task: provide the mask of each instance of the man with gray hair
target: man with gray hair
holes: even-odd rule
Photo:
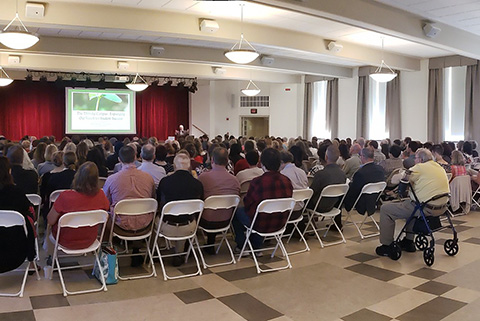
[[[195,199],[203,199],[203,188],[202,183],[193,177],[190,170],[190,157],[183,153],[178,153],[175,157],[173,162],[175,167],[175,172],[163,178],[160,182],[157,191],[157,199],[161,207],[171,201]],[[195,215],[190,215],[172,216],[166,215],[163,219],[160,230],[162,234],[169,236],[181,236],[191,234],[195,231],[196,221]],[[184,251],[185,241],[176,241],[174,245],[176,254]],[[172,262],[172,266],[181,266],[184,262],[184,258],[175,255]]]
[[[350,212],[363,187],[367,184],[385,181],[384,171],[382,167],[374,163],[374,151],[369,147],[361,149],[361,158],[363,165],[353,176],[349,189],[345,197],[344,202],[345,209]],[[376,198],[377,195],[367,195],[361,197],[361,198],[356,205],[356,209],[362,216],[365,212],[372,213],[375,209],[375,202],[371,202],[371,198]]]
[[[415,165],[408,170],[403,180],[410,183],[413,191],[410,195],[410,199],[399,203],[393,203],[382,205],[380,212],[380,242],[382,245],[376,248],[376,253],[381,256],[391,256],[393,249],[395,222],[398,219],[407,219],[412,215],[415,205],[414,192],[420,202],[425,202],[435,196],[449,192],[449,186],[448,179],[443,168],[433,160],[433,156],[428,149],[422,148],[416,151],[415,156]],[[446,211],[447,200],[445,197],[425,204],[424,211],[425,215],[430,216],[436,216],[441,215]],[[399,242],[401,249],[407,252],[415,252],[415,245],[413,241],[414,234],[408,232],[412,232],[413,221],[407,226],[407,233],[405,238]]]
[[[166,172],[163,167],[155,164],[153,162],[155,159],[155,147],[150,144],[146,144],[141,148],[142,165],[139,166],[138,169],[151,175],[154,181],[155,188],[157,188],[161,179],[166,176]]]
[[[357,170],[361,167],[362,163],[360,156],[361,148],[359,144],[354,144],[350,149],[350,151],[351,157],[346,160],[344,165],[343,170],[345,174],[348,179],[351,179]]]

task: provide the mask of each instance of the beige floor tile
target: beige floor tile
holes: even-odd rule
[[[382,314],[392,317],[392,318],[397,317],[409,311],[422,304],[431,300],[437,296],[423,292],[411,289],[383,301],[367,307],[368,309],[376,312]]]
[[[403,287],[412,289],[416,287],[429,281],[430,280],[409,275],[403,275],[403,276],[396,278],[392,280],[388,281],[388,283],[398,285]]]
[[[30,300],[28,296],[26,297],[24,296],[23,298],[15,297],[0,297],[0,313],[12,312],[17,311],[31,310],[32,306]],[[2,293],[4,291],[3,287],[2,289]]]
[[[384,300],[400,293],[406,289],[351,272],[327,263],[321,263],[312,266],[292,269],[280,272],[265,274],[258,278],[242,280],[234,282],[237,286],[278,311],[295,320],[333,320],[357,311],[364,307]],[[301,305],[296,299],[301,298]]]
[[[458,287],[457,287],[453,289],[441,295],[441,296],[463,302],[468,303],[470,303],[480,298],[480,292],[464,288]]]
[[[203,276],[199,278],[195,278],[194,281],[197,284],[202,287],[215,297],[219,297],[224,296],[235,294],[243,292],[243,291],[231,283],[222,278],[217,275],[213,274],[209,274]]]
[[[192,304],[186,305],[173,294],[164,294],[151,297],[113,302],[92,304],[83,307],[83,305],[49,309],[35,310],[35,316],[37,321],[85,320],[94,321],[143,320],[141,321],[161,320],[244,320],[220,302],[216,300],[210,300]]]

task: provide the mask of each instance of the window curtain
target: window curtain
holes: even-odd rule
[[[338,137],[338,79],[334,79],[327,82],[327,92],[326,111],[327,129],[331,134],[331,138]]]
[[[477,61],[477,64],[473,65],[467,66],[466,77],[465,119],[465,140],[473,140],[480,141],[480,127],[478,124],[474,126],[476,120],[480,119],[480,68],[479,66],[480,62]]]
[[[305,86],[305,98],[304,131],[304,137],[307,139],[311,139],[313,135],[312,131],[312,126],[311,122],[312,122],[313,97],[313,83],[306,83]]]
[[[428,111],[427,128],[428,140],[434,143],[438,143],[444,141],[443,120],[443,100],[444,94],[443,85],[443,68],[438,69],[430,69],[429,72],[428,97]]]
[[[357,110],[357,114],[356,133],[357,137],[367,137],[368,121],[368,117],[367,110],[368,112],[369,86],[369,74],[359,76],[358,89]]]
[[[387,83],[386,94],[386,130],[389,134],[390,138],[394,139],[398,138],[401,139],[401,118],[400,95],[401,95],[400,88],[400,72],[397,72],[398,75],[391,81]]]
[[[40,82],[14,81],[10,86],[0,88],[0,134],[12,140],[19,140],[25,135],[33,135],[39,137],[53,135],[58,138],[65,136],[65,87],[51,82]],[[169,136],[173,136],[179,124],[183,124],[187,129],[189,122],[189,94],[187,89],[169,88],[157,86],[150,86],[144,91],[136,94],[136,122],[137,136],[147,137],[155,136],[160,139],[165,139]],[[115,88],[119,84],[108,84],[107,88]]]

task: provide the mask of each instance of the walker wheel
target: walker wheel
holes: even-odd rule
[[[392,251],[389,256],[391,259],[396,261],[397,260],[401,257],[401,251],[402,253],[400,246],[396,243],[398,242],[394,242],[392,247]]]
[[[447,255],[448,254],[450,256],[454,256],[458,253],[459,249],[458,243],[453,240],[454,239],[448,239],[450,240],[446,240],[444,244],[444,249]]]
[[[426,248],[423,253],[424,261],[427,266],[432,266],[434,262],[434,248]]]
[[[415,243],[416,247],[420,250],[425,250],[428,246],[428,240],[426,236],[424,235],[418,234],[420,235],[416,235],[415,239]]]

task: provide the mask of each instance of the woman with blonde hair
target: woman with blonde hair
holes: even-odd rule
[[[450,181],[451,181],[456,177],[458,176],[469,175],[465,166],[465,159],[463,155],[460,151],[456,150],[452,152],[451,157],[451,167],[450,165],[452,176]]]

